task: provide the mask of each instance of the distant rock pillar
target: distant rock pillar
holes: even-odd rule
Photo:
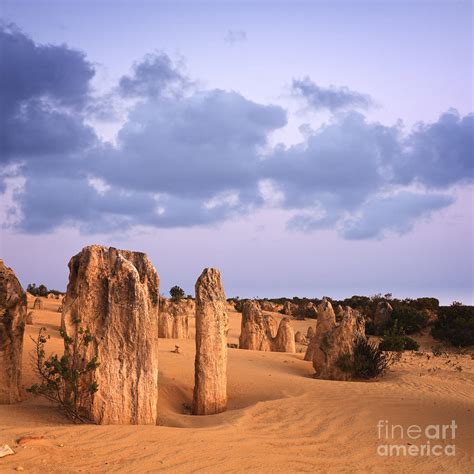
[[[295,336],[294,331],[291,326],[289,318],[284,317],[280,322],[277,333],[276,337],[272,340],[273,345],[272,350],[276,352],[285,352],[294,353],[296,352],[295,345]]]
[[[227,340],[228,318],[226,310],[226,299],[219,271],[212,268],[205,268],[195,285],[196,303],[196,345],[195,368],[195,381],[192,412],[195,415],[208,415],[220,413],[227,409]]]

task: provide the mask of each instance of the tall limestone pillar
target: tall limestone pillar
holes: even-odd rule
[[[226,299],[219,271],[211,268],[205,268],[195,285],[196,303],[196,345],[195,368],[195,381],[192,411],[194,415],[206,415],[215,414],[225,411],[227,407],[227,342],[228,316],[226,310]]]
[[[93,376],[98,385],[98,390],[87,403],[85,410],[88,417],[99,424],[156,424],[158,391],[158,332],[159,278],[155,269],[144,253],[116,249],[94,245],[85,248],[69,261],[70,273],[66,296],[63,305],[62,326],[68,336],[73,338],[79,328],[89,329],[95,341],[82,349],[85,360],[91,360],[94,355],[98,357],[99,366]]]

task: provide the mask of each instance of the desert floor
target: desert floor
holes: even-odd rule
[[[194,340],[160,340],[159,426],[111,426],[73,425],[46,401],[26,394],[23,403],[0,406],[0,445],[7,444],[15,450],[14,455],[0,459],[0,472],[18,470],[28,472],[151,472],[158,471],[181,472],[468,472],[474,472],[474,362],[470,353],[433,356],[430,350],[433,343],[428,335],[421,338],[422,352],[406,353],[382,380],[374,382],[338,382],[313,379],[312,363],[303,361],[303,354],[274,353],[229,349],[228,378],[229,410],[223,414],[196,418],[186,413],[192,398],[194,359]],[[378,438],[377,422],[383,420],[406,427],[413,425],[449,424],[453,418],[458,426],[455,440],[435,441],[430,443],[455,444],[456,456],[400,456],[384,457],[377,454],[377,447],[387,442]],[[23,382],[26,388],[35,382],[30,359],[32,344],[29,336],[35,336],[41,326],[45,326],[51,336],[48,346],[52,352],[62,352],[62,343],[58,331],[60,320],[57,300],[44,299],[44,310],[34,310],[34,324],[26,327]],[[240,330],[240,313],[230,312],[229,343],[237,343]],[[314,320],[292,322],[296,330],[306,331]],[[409,439],[389,440],[392,444],[420,443]],[[21,446],[16,442],[20,437],[33,437]],[[179,344],[181,353],[173,353],[174,346]],[[194,333],[194,319],[190,330]]]

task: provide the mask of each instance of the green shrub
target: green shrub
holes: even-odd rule
[[[394,325],[396,321],[398,325],[407,334],[412,334],[417,333],[427,326],[428,322],[428,317],[424,311],[416,309],[415,307],[408,305],[405,304],[401,305],[394,306],[392,314],[391,319],[394,323]]]
[[[185,297],[185,293],[184,290],[177,285],[176,285],[172,287],[169,292],[171,297],[172,301],[176,302],[181,300],[181,299]]]
[[[370,320],[366,319],[365,327],[365,331],[366,335],[376,335],[376,329],[374,324],[372,320]]]
[[[382,352],[376,344],[370,342],[365,338],[361,337],[357,341],[354,347],[354,352],[352,357],[348,354],[343,354],[339,356],[336,362],[337,367],[344,372],[352,372],[353,377],[361,379],[369,379],[383,376],[391,365],[395,362],[396,358],[391,354]]]
[[[453,345],[462,347],[474,345],[474,306],[453,305],[448,307],[440,307],[437,321],[435,322],[431,332],[432,336],[436,339],[449,342]]]
[[[419,344],[413,339],[407,336],[403,335],[386,335],[382,340],[379,345],[379,349],[382,351],[390,351],[399,352],[407,350],[419,350]]]
[[[91,398],[98,390],[98,385],[93,376],[96,369],[99,365],[97,357],[86,360],[80,356],[82,350],[95,340],[90,331],[79,326],[78,320],[74,338],[68,337],[64,330],[60,331],[65,344],[65,352],[63,356],[52,354],[46,359],[45,346],[49,336],[45,336],[46,328],[40,328],[37,339],[32,338],[35,344],[33,359],[33,367],[40,381],[26,390],[38,396],[42,396],[58,405],[61,410],[75,423],[89,423],[86,407]]]
[[[366,338],[359,338],[354,348],[353,365],[353,373],[356,378],[368,379],[383,376],[391,365],[395,362],[395,358],[390,354],[385,353],[378,348],[377,344],[369,342]]]
[[[352,372],[353,368],[353,362],[351,357],[350,354],[341,354],[336,361],[336,366],[341,370],[344,372]]]

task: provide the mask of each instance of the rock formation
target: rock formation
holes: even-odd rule
[[[239,339],[239,348],[243,349],[265,351],[270,351],[271,349],[273,336],[273,318],[263,315],[263,314],[259,305],[255,300],[247,300],[243,305],[241,325],[241,333]]]
[[[342,306],[340,305],[339,304],[336,308],[335,313],[336,317],[336,321],[341,321],[344,314],[344,310]]]
[[[23,341],[25,324],[27,313],[27,300],[26,295],[21,286],[12,269],[8,268],[0,258],[0,404],[8,404],[18,402],[21,398],[21,379],[22,359]]]
[[[315,305],[311,301],[302,302],[300,305],[294,305],[292,309],[292,313],[294,317],[302,320],[306,318],[310,318],[315,319],[317,318],[317,310]]]
[[[390,304],[386,301],[380,301],[377,305],[376,310],[373,321],[374,325],[375,333],[378,334],[383,334],[384,330],[387,326],[390,321],[392,312],[393,310]]]
[[[259,303],[253,300],[246,300],[242,306],[242,313],[241,334],[239,338],[239,348],[244,349],[264,351],[283,352],[295,352],[295,335],[288,318],[283,318],[277,328],[275,319],[272,316],[262,313]]]
[[[178,301],[174,301],[164,298],[160,298],[159,325],[159,338],[168,338],[185,339],[189,337],[188,332],[188,317],[191,311],[194,310],[194,304],[191,304],[187,301],[193,301],[183,299]]]
[[[27,314],[26,320],[26,324],[28,325],[32,325],[33,323],[33,312],[31,311],[30,310]]]
[[[197,281],[195,286],[196,304],[196,345],[195,368],[195,381],[192,412],[195,415],[206,415],[215,414],[225,411],[227,407],[227,342],[228,318],[226,310],[227,305],[219,271],[211,268],[205,268]]]
[[[158,387],[158,330],[159,278],[155,269],[144,253],[116,249],[94,245],[85,248],[68,262],[70,273],[66,296],[63,303],[62,326],[68,336],[74,338],[80,328],[89,329],[95,340],[81,351],[80,357],[88,361],[97,355],[99,364],[92,378],[98,383],[98,390],[84,408],[88,417],[99,424],[156,424]]]
[[[281,321],[279,325],[276,337],[272,340],[272,351],[277,352],[288,352],[292,353],[296,352],[295,345],[295,336],[294,331],[291,326],[289,318],[284,317]]]
[[[305,353],[304,360],[307,361],[311,361],[311,363],[313,359],[314,347],[314,339],[313,341],[314,336],[313,334],[313,337],[310,339],[308,339],[308,344],[307,349]]]
[[[312,326],[309,326],[307,330],[306,337],[307,341],[310,341],[314,334],[314,330]]]
[[[284,306],[283,304],[282,314],[289,316],[292,316],[297,308],[295,304],[289,301],[285,301]]]
[[[305,336],[299,331],[298,330],[295,334],[295,342],[299,344],[306,344],[307,341]]]
[[[43,305],[41,299],[38,297],[36,297],[34,301],[33,308],[33,309],[37,309],[41,310],[43,307]]]
[[[359,338],[365,338],[365,322],[358,312],[346,307],[342,319],[340,323],[336,323],[335,315],[330,302],[324,300],[318,309],[319,316],[316,328],[315,334],[312,340],[313,352],[313,366],[316,372],[316,376],[323,379],[342,380],[346,380],[351,378],[351,373],[343,371],[338,366],[338,361],[341,356],[347,356],[352,357],[354,350],[354,346]]]
[[[260,307],[263,311],[274,312],[276,311],[276,307],[275,304],[267,300],[263,300],[261,301],[260,302]]]

